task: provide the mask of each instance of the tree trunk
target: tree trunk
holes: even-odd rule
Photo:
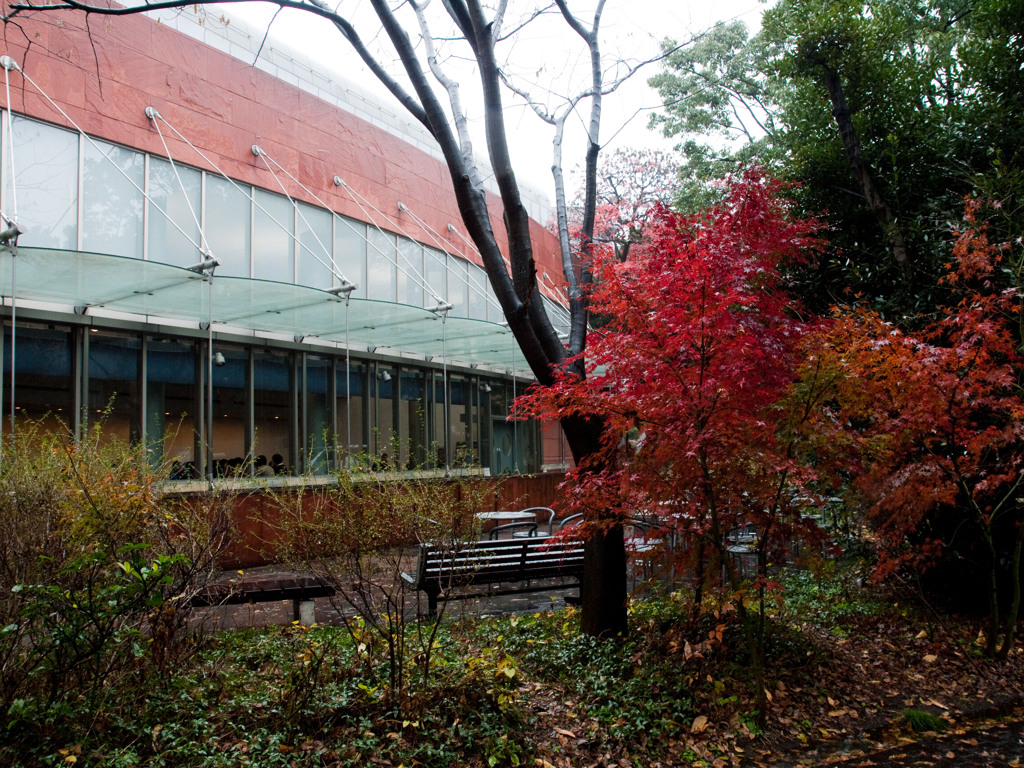
[[[905,284],[912,282],[913,272],[908,250],[903,234],[902,228],[863,159],[861,147],[852,118],[852,113],[845,97],[838,71],[829,69],[824,72],[823,83],[828,93],[832,106],[832,113],[836,121],[842,142],[846,150],[849,166],[856,180],[860,185],[866,200],[872,212],[883,228],[892,250],[895,261],[901,272]]]
[[[597,510],[587,516],[590,529],[584,544],[584,571],[581,583],[581,631],[601,639],[628,634],[627,612],[626,558],[623,528],[620,520],[612,519],[608,510]],[[604,424],[600,418],[564,418],[562,427],[576,464],[598,447]]]
[[[601,639],[628,634],[627,612],[626,563],[623,527],[618,523],[609,528],[594,530],[587,538],[584,545],[584,572],[581,584],[581,631]]]

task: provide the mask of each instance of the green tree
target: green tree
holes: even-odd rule
[[[679,136],[683,139],[677,147],[681,154],[680,185],[675,202],[678,210],[694,212],[720,201],[723,187],[716,183],[756,156],[761,166],[768,167],[771,154],[771,137],[776,133],[774,112],[776,100],[771,93],[772,84],[764,74],[763,58],[764,50],[760,37],[750,41],[745,23],[737,22],[716,25],[687,46],[679,46],[675,40],[666,40],[662,45],[666,70],[649,79],[649,84],[658,90],[665,104],[665,112],[652,115],[650,125],[661,130],[667,136]]]
[[[714,32],[718,44],[668,59],[668,69],[655,80],[667,104],[662,129],[694,145],[722,133],[723,97],[731,98],[732,109],[755,93],[767,116],[764,135],[729,148],[716,164],[693,165],[708,180],[752,156],[761,157],[782,177],[800,184],[793,194],[805,212],[822,215],[830,226],[830,249],[799,275],[805,300],[814,308],[860,298],[893,315],[933,308],[942,294],[937,282],[953,246],[947,223],[958,219],[963,197],[977,190],[1014,212],[1019,206],[1022,87],[1021,0],[982,0],[960,3],[943,0],[882,0],[869,4],[856,0],[783,0],[764,15],[762,31],[748,41],[742,29]],[[697,74],[709,72],[718,76],[701,96]],[[1003,227],[1012,227],[1013,216],[1004,216]],[[757,91],[742,90],[755,83]]]

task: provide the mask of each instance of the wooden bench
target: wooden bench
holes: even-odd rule
[[[439,597],[454,599],[526,593],[551,589],[551,585],[531,583],[537,580],[561,577],[575,578],[578,586],[583,572],[583,542],[539,536],[513,540],[479,541],[447,548],[429,543],[420,544],[417,568],[414,574],[402,573],[402,577],[412,589],[422,591],[427,595],[430,614],[435,614]],[[473,586],[486,586],[485,592],[459,591]]]
[[[334,596],[334,587],[312,576],[302,575],[247,579],[232,579],[210,584],[192,598],[191,604],[195,606],[211,606],[235,604],[249,604],[290,600],[293,604],[293,619],[305,626],[315,623],[315,613],[314,598]]]

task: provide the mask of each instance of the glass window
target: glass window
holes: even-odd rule
[[[250,187],[242,185],[240,189],[224,178],[207,174],[205,178],[205,210],[203,223],[209,247],[213,255],[220,263],[216,274],[240,277],[250,277],[251,214]]]
[[[484,320],[487,319],[486,290],[488,283],[487,277],[482,267],[467,263],[469,282],[469,318]]]
[[[468,317],[468,262],[453,257],[448,260],[449,269],[448,282],[448,301],[453,305],[452,315],[458,317]]]
[[[419,307],[425,306],[424,292],[422,287],[423,277],[423,248],[419,243],[403,238],[398,238],[399,267],[398,274],[398,302]],[[431,296],[425,300],[432,306],[435,304]]]
[[[268,192],[257,188],[254,192],[253,239],[252,244],[253,278],[290,283],[294,282],[293,253],[294,209],[291,203],[286,197]]]
[[[331,254],[332,242],[332,229],[331,214],[327,210],[302,203],[297,203],[298,218],[296,223],[298,236],[297,253],[297,283],[322,289],[329,289],[334,285]]]
[[[192,342],[165,338],[150,338],[147,342],[147,403],[146,424],[147,444],[169,465],[170,479],[185,479],[199,477],[199,471],[195,461],[196,457],[197,369],[196,348]]]
[[[380,232],[375,228],[368,229],[367,298],[392,302],[396,301],[396,243],[394,234]]]
[[[305,426],[304,471],[315,475],[326,474],[331,467],[334,438],[331,429],[329,392],[328,388],[331,365],[329,360],[318,356],[307,355],[305,365],[305,385],[304,392]]]
[[[373,382],[376,388],[376,397],[371,410],[371,429],[374,440],[373,455],[381,466],[387,466],[393,468],[395,464],[394,445],[397,439],[395,412],[396,407],[395,392],[397,385],[397,369],[378,365]]]
[[[280,454],[286,463],[292,464],[291,441],[293,374],[292,358],[288,354],[257,350],[254,361],[254,426],[255,430],[253,454],[258,462],[260,454],[270,462],[274,454]]]
[[[72,363],[73,358],[72,333],[68,328],[40,326],[19,323],[13,348],[9,325],[3,326],[3,397],[0,403],[0,414],[5,439],[9,427],[11,396],[10,386],[12,351],[17,369],[14,379],[14,406],[18,424],[24,418],[40,423],[46,433],[73,428],[74,418]]]
[[[125,441],[137,441],[141,436],[141,408],[139,383],[141,339],[137,336],[93,332],[88,333],[88,375],[87,418],[89,423],[102,422],[104,435],[115,435]]]
[[[549,299],[544,298],[544,307],[552,324],[556,331],[568,337],[570,330],[570,320],[568,312],[565,308]]]
[[[169,162],[161,158],[150,157],[148,191],[150,199],[148,213],[147,255],[149,260],[184,267],[197,263],[203,259],[199,251],[200,233],[195,218],[201,215],[201,174],[198,170]]]
[[[343,217],[335,217],[335,230],[334,253],[335,262],[340,272],[351,282],[358,286],[351,296],[355,297],[367,298],[366,259],[367,252],[366,231],[366,224]]]
[[[106,143],[86,141],[84,145],[82,203],[82,249],[86,251],[141,258],[143,251],[143,218],[145,157],[143,153]]]
[[[479,448],[477,431],[479,419],[476,407],[478,400],[475,382],[466,377],[452,374],[449,378],[449,444],[453,446],[452,466],[465,466],[475,463],[475,455]]]
[[[336,401],[337,415],[336,431],[340,453],[347,457],[352,456],[365,455],[369,453],[369,447],[366,435],[366,366],[362,363],[350,362],[347,372],[344,361],[338,361]]]
[[[436,459],[439,466],[444,467],[448,465],[448,422],[445,417],[445,381],[441,371],[432,371],[429,376],[429,410],[431,421],[433,443],[432,448],[436,455]]]
[[[424,276],[426,284],[429,290],[438,294],[446,301],[448,301],[446,253],[426,246],[424,256]]]
[[[78,240],[78,215],[79,138],[78,134],[14,115],[13,120],[13,146],[16,159],[16,178],[12,184],[10,162],[4,162],[4,211],[10,215],[16,214],[24,233],[19,239],[20,245],[68,249],[76,249]]]
[[[245,348],[222,344],[214,341],[214,364],[212,368],[212,437],[211,441],[214,476],[242,476],[247,474],[245,465],[248,452],[246,434],[248,391],[248,371],[249,355]],[[208,365],[208,361],[204,359],[203,366]]]
[[[399,448],[399,467],[415,469],[426,467],[428,457],[425,398],[426,390],[425,371],[410,369],[401,369],[400,374],[400,391],[398,433],[401,437]]]

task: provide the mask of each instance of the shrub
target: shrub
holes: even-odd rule
[[[479,525],[473,513],[481,511],[492,488],[454,478],[446,481],[418,481],[368,464],[354,475],[342,469],[331,486],[321,486],[309,493],[293,489],[278,491],[275,497],[280,526],[277,556],[311,573],[335,587],[347,628],[359,651],[359,660],[370,674],[381,665],[389,671],[385,692],[389,704],[413,717],[418,711],[417,691],[427,688],[438,630],[447,606],[442,602],[436,616],[425,616],[422,605],[401,574],[415,570],[415,555],[409,547],[419,540],[429,540],[435,545],[452,548],[479,537]]]
[[[93,711],[117,693],[122,682],[163,674],[176,655],[186,650],[182,637],[188,599],[203,584],[226,537],[226,517],[206,500],[190,504],[163,499],[145,449],[100,436],[99,426],[76,442],[68,433],[47,433],[33,424],[21,424],[16,435],[4,442],[0,479],[0,710],[7,715],[7,728],[38,727],[47,720],[56,726],[77,706]]]

